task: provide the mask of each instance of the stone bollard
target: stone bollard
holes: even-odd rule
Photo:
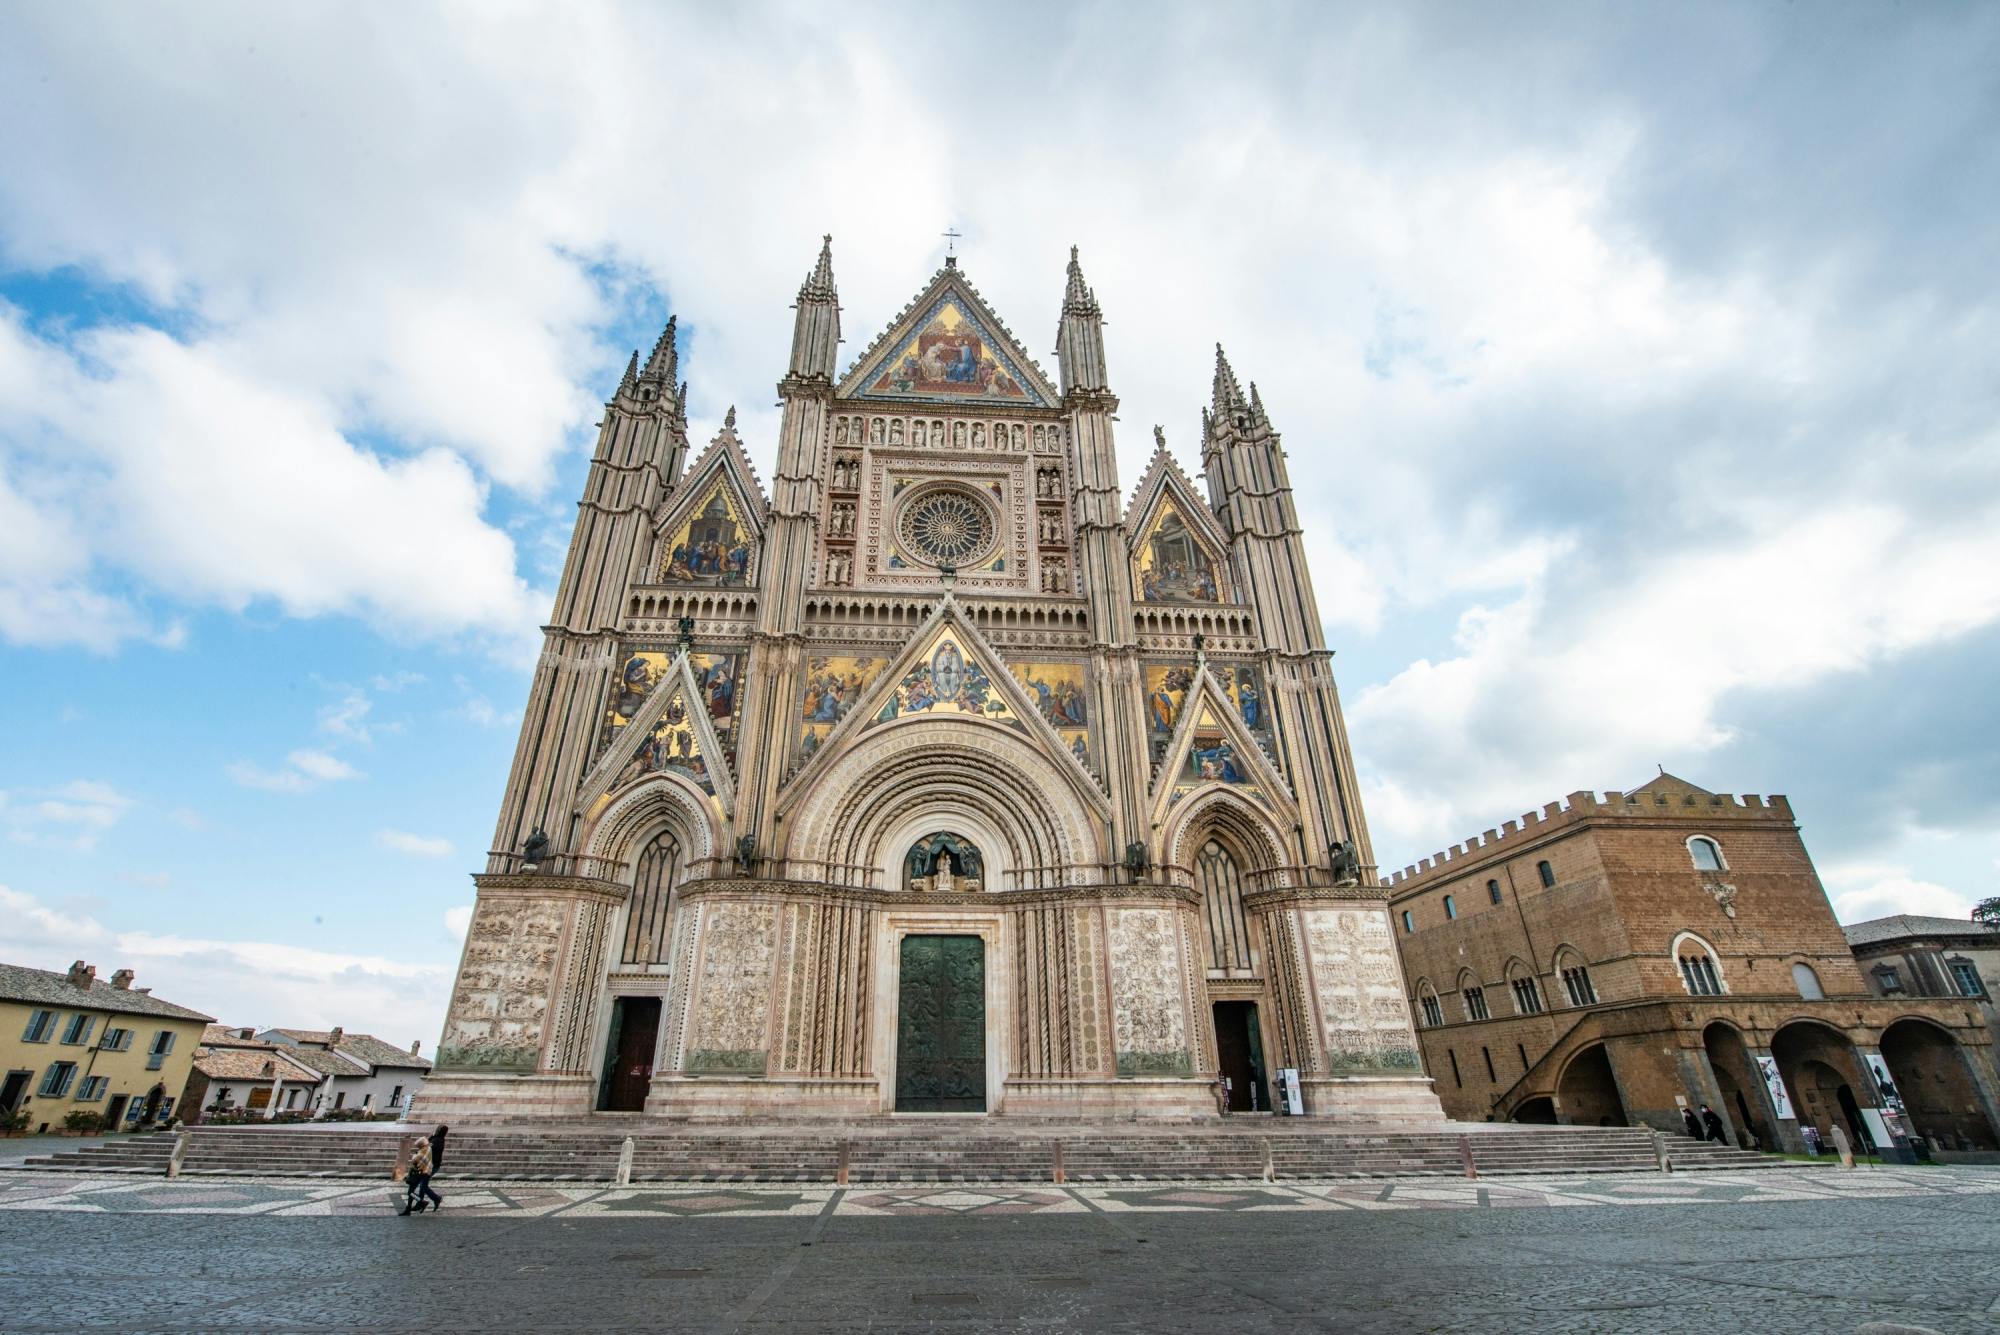
[[[185,1125],[176,1130],[174,1143],[165,1172],[168,1179],[176,1179],[181,1173],[184,1162],[191,1145],[191,1132]]]
[[[1854,1155],[1845,1129],[1836,1123],[1831,1129],[1836,1149],[1842,1168],[1850,1170],[1855,1167]]]
[[[397,1156],[392,1173],[392,1182],[403,1182],[407,1179],[408,1173],[415,1154],[416,1144],[423,1137],[411,1135],[399,1136]]]
[[[1458,1138],[1458,1146],[1466,1178],[1478,1178],[1478,1173],[1473,1149],[1469,1136],[1461,1134]]]
[[[1273,1150],[1269,1139],[1265,1137],[1262,1141],[1263,1181],[1267,1183],[1275,1182],[1275,1174]]]
[[[1066,1171],[1064,1161],[1064,1148],[1062,1140],[1058,1139],[1053,1142],[1053,1168],[1052,1181],[1056,1184],[1062,1184],[1066,1182]]]
[[[836,1184],[843,1187],[849,1185],[849,1168],[851,1143],[846,1140],[842,1140],[839,1147],[836,1171]]]
[[[1654,1128],[1651,1133],[1654,1151],[1658,1168],[1663,1173],[1671,1173],[1672,1167],[1668,1155],[1664,1138],[1659,1129]]]
[[[635,1142],[632,1136],[628,1136],[622,1141],[616,1173],[616,1186],[625,1187],[630,1185],[635,1151]]]

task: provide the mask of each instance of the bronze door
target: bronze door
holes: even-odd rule
[[[599,1109],[605,1111],[642,1111],[649,1088],[661,1010],[660,998],[655,997],[626,997],[614,999],[611,1029],[608,1039],[606,1064],[600,1089]]]
[[[949,1112],[986,1111],[986,1077],[983,940],[975,936],[908,936],[901,942],[896,1095],[896,1111]]]
[[[1213,1004],[1220,1073],[1229,1081],[1227,1110],[1231,1112],[1271,1111],[1271,1103],[1263,1065],[1255,1002],[1225,1001]]]

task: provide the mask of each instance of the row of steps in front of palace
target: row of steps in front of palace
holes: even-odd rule
[[[1000,1133],[992,1130],[848,1135],[811,1132],[739,1134],[633,1129],[632,1182],[721,1181],[812,1182],[1040,1181],[1188,1180],[1235,1180],[1468,1175],[1467,1155],[1477,1176],[1658,1171],[1654,1134],[1645,1128],[1559,1128],[1261,1134],[1083,1128]],[[242,1126],[192,1129],[181,1171],[188,1176],[386,1178],[396,1162],[400,1131]],[[450,1133],[446,1168],[451,1177],[511,1181],[615,1181],[625,1135],[598,1130],[465,1128]],[[28,1159],[15,1166],[24,1169],[164,1175],[173,1150],[175,1135],[157,1132]],[[1684,1171],[1780,1166],[1784,1161],[1720,1145],[1667,1136],[1663,1141],[1673,1166]]]

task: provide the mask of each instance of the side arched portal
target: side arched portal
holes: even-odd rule
[[[1990,1150],[2000,1146],[1963,1048],[1948,1031],[1924,1019],[1907,1018],[1890,1025],[1882,1034],[1879,1048],[1893,1080],[1894,1089],[1883,1089],[1884,1095],[1899,1098],[1914,1130],[1937,1148],[1947,1150]]]

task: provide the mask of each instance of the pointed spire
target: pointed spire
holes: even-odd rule
[[[1077,390],[1093,393],[1107,391],[1108,385],[1102,331],[1102,312],[1083,276],[1077,246],[1072,245],[1066,276],[1065,292],[1057,339],[1057,351],[1062,392],[1066,395]]]
[[[829,297],[834,295],[835,289],[831,256],[831,234],[824,234],[822,247],[815,266],[802,289],[801,296]]]
[[[1091,314],[1099,313],[1093,293],[1086,283],[1079,261],[1079,247],[1072,245],[1067,274],[1064,307],[1066,313]]]
[[[630,392],[635,384],[638,368],[638,353],[635,348],[632,353],[626,369],[618,387],[618,394],[624,394]]]
[[[1229,364],[1221,344],[1216,344],[1216,366],[1214,375],[1212,396],[1215,416],[1228,418],[1229,411],[1246,406],[1243,393],[1235,374]]]
[[[826,234],[814,268],[800,288],[795,307],[795,325],[788,377],[832,381],[835,377],[837,349],[840,338],[838,302],[831,257],[831,234]]]
[[[736,407],[732,404],[728,409],[725,416],[724,425],[725,430],[733,431],[736,424]]]
[[[677,314],[670,317],[645,366],[643,378],[672,384],[678,372],[677,332]]]
[[[1253,422],[1259,425],[1268,426],[1268,418],[1254,379],[1250,384],[1250,393],[1249,397],[1251,413]]]

